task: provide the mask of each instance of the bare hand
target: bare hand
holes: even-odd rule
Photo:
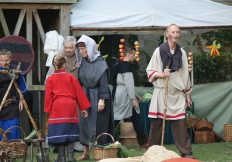
[[[141,102],[142,98],[138,95],[136,95],[136,98],[138,102]]]
[[[98,106],[98,112],[104,111],[103,110],[105,106],[104,99],[99,99]]]
[[[171,69],[164,69],[164,75],[165,77],[169,77],[170,75],[170,73]]]
[[[135,108],[139,107],[138,106],[138,104],[136,100],[134,98],[132,101],[132,106]]]
[[[88,112],[86,110],[82,110],[84,111],[81,111],[81,114],[83,118],[89,117],[88,116]]]
[[[188,107],[192,107],[192,103],[189,93],[186,93],[186,102]]]
[[[20,100],[19,105],[19,111],[22,111],[23,109],[23,104],[22,100]]]

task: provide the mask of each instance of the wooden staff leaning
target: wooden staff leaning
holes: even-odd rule
[[[165,91],[164,106],[164,113],[162,114],[164,114],[163,118],[162,129],[161,144],[162,147],[164,143],[164,139],[165,127],[166,115],[167,107],[168,93],[168,84],[169,78],[167,75],[165,78]],[[168,65],[166,68],[167,69],[169,69]]]
[[[35,131],[37,135],[39,140],[43,139],[42,138],[37,126],[33,118],[31,113],[25,100],[22,93],[18,87],[17,83],[14,81],[14,84],[18,93],[20,97],[20,99],[23,103],[25,109],[29,117]]]
[[[14,82],[17,76],[18,75],[14,75],[13,78],[12,78],[7,90],[4,96],[0,105],[0,111],[1,111],[3,107],[7,97]],[[19,70],[21,65],[21,63],[19,62],[17,67],[16,70]],[[9,73],[8,70],[2,70],[2,73]]]
[[[13,73],[13,77],[4,96],[0,106],[0,111],[1,111],[3,107],[7,97],[13,84],[14,84],[15,87],[20,97],[21,102],[22,101],[26,111],[34,128],[34,130],[35,130],[39,140],[43,139],[42,138],[37,126],[31,114],[27,104],[24,98],[22,93],[18,87],[17,82],[16,84],[16,80],[17,74],[15,73]],[[16,71],[19,71],[21,65],[20,61],[16,69]],[[10,73],[7,71],[3,70],[3,73]]]

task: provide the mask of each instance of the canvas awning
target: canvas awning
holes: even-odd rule
[[[71,20],[70,24],[72,31],[90,31],[90,35],[94,35],[97,31],[104,31],[105,33],[109,32],[138,31],[146,33],[148,31],[160,30],[164,30],[167,25],[174,23],[181,27],[183,29],[199,29],[222,28],[227,28],[232,26],[232,6],[226,5],[208,0],[174,0],[176,1],[168,0],[142,0],[144,1],[136,0],[126,0],[128,1],[120,0],[115,1],[99,0],[81,0],[71,8]]]

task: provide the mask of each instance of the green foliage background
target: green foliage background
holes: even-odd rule
[[[194,82],[195,84],[199,84],[217,82],[231,81],[232,79],[232,29],[223,29],[225,30],[221,30],[209,32],[201,35],[201,37],[207,41],[205,45],[211,45],[214,40],[221,44],[221,49],[220,47],[219,51],[221,55],[220,57],[211,58],[209,55],[210,51],[204,52],[207,50],[199,50],[199,53],[194,53],[193,58],[194,70],[193,68],[194,76]]]

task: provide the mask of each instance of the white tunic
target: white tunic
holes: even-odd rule
[[[187,105],[186,102],[185,92],[191,90],[191,84],[189,76],[188,67],[188,65],[186,53],[183,49],[181,49],[182,53],[182,67],[177,71],[170,73],[168,84],[168,93],[167,106],[166,119],[169,120],[174,120],[181,119],[185,118],[185,110]],[[152,83],[153,83],[154,87],[153,95],[150,104],[148,117],[153,118],[163,118],[164,114],[164,110],[165,106],[164,102],[165,96],[165,78],[163,79],[155,79],[155,76],[156,72],[163,72],[162,69],[163,65],[161,60],[159,47],[154,52],[146,70],[148,76],[148,80]]]

